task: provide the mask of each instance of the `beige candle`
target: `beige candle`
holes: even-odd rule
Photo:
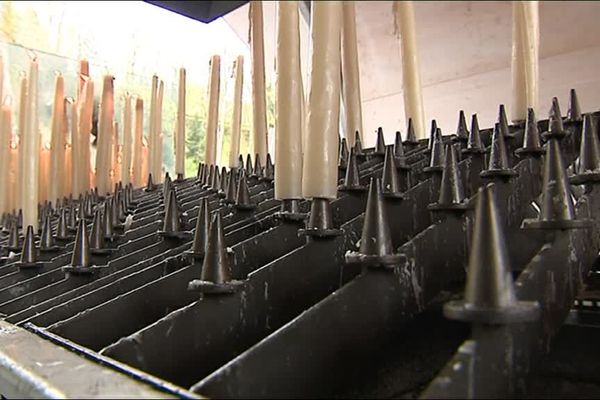
[[[208,95],[209,101],[207,117],[207,123],[205,153],[204,162],[209,165],[215,165],[216,161],[217,141],[218,116],[220,81],[220,57],[217,55],[212,55],[209,65],[210,72],[209,75],[209,82]]]
[[[111,187],[115,187],[113,186],[120,181],[120,172],[119,151],[119,144],[118,140],[119,134],[119,127],[118,122],[114,121],[111,139],[110,158],[110,167]]]
[[[145,183],[144,179],[148,178],[142,175],[142,166],[143,162],[142,157],[143,121],[143,100],[138,97],[135,104],[135,121],[133,149],[133,157],[131,171],[132,169],[132,181],[134,186],[140,187]]]
[[[332,199],[336,198],[337,192],[338,165],[337,160],[339,129],[340,88],[340,39],[342,15],[342,3],[338,1],[312,2],[313,11],[311,28],[312,46],[311,83],[308,104],[307,124],[308,128],[303,162],[302,195],[307,198],[319,197]],[[278,156],[276,164],[283,160]]]
[[[152,79],[150,101],[149,107],[148,132],[149,156],[148,164],[150,172],[154,175],[155,169],[155,156],[156,156],[155,152],[157,139],[156,138],[157,133],[156,130],[156,105],[158,85],[158,75],[153,75]]]
[[[72,143],[77,134],[77,103],[71,98],[67,98],[65,102],[63,117],[63,126],[65,141],[64,173],[63,180],[64,180],[63,187],[63,192],[60,196],[68,196],[72,191],[72,178],[71,173],[73,165],[72,160]],[[69,124],[69,113],[71,123]]]
[[[23,212],[23,226],[33,225],[34,230],[37,230],[38,222],[39,184],[40,138],[38,126],[38,63],[36,59],[33,59],[30,64],[29,83],[26,107],[26,116],[25,127],[22,146],[21,148],[24,159],[23,163],[21,195]]]
[[[149,174],[149,149],[148,144],[146,138],[142,137],[142,148],[141,152],[142,156],[142,162],[140,170],[141,170],[141,176],[146,178]],[[144,185],[140,182],[140,186]]]
[[[3,188],[0,192],[0,213],[8,212],[11,210],[9,197],[13,187],[11,184],[10,169],[10,154],[12,138],[12,123],[11,108],[9,104],[2,104],[1,108],[0,117],[0,188]]]
[[[49,197],[49,179],[50,175],[51,153],[51,143],[42,143],[39,149],[39,166],[38,197],[39,195],[38,201],[41,202],[48,200],[52,200]]]
[[[0,55],[0,101],[3,101],[4,97],[3,86],[4,88],[4,66],[3,59]]]
[[[538,68],[539,54],[539,5],[537,1],[513,1],[513,34],[512,57],[512,85],[513,101],[511,115],[513,121],[525,121],[527,114],[527,108],[533,108],[537,113],[538,101],[538,92],[539,72]]]
[[[162,182],[162,166],[163,162],[162,153],[163,142],[162,123],[162,111],[164,88],[164,82],[161,80],[158,86],[156,99],[155,112],[154,134],[155,140],[153,144],[154,148],[149,149],[154,153],[153,160],[154,158],[154,163],[152,171],[153,177],[157,177],[154,182],[158,183]]]
[[[100,194],[104,195],[112,190],[110,176],[110,170],[111,138],[113,134],[114,112],[114,89],[113,85],[114,79],[111,75],[105,75],[103,81],[103,87],[102,98],[100,106],[98,130],[97,150],[96,161],[96,185]]]
[[[8,192],[8,210],[13,210],[18,208],[18,178],[19,158],[19,154],[18,137],[14,134],[11,141],[9,154],[10,154],[9,174],[10,184]]]
[[[92,80],[86,80],[79,103],[77,106],[77,111],[76,118],[73,119],[73,124],[77,124],[77,133],[72,141],[72,153],[73,165],[77,167],[72,169],[72,190],[75,197],[89,189],[91,186],[91,181],[90,177],[92,174],[90,160],[90,141],[92,122],[92,114],[94,91],[94,85]]]
[[[121,179],[124,185],[130,184],[131,174],[132,148],[133,137],[132,136],[132,126],[131,103],[131,96],[127,93],[124,100],[123,122],[123,139],[121,165]]]
[[[78,82],[77,92],[78,100],[82,98],[82,93],[84,93],[84,86],[89,77],[89,63],[88,61],[84,59],[79,61],[78,72],[79,79]]]
[[[244,60],[243,56],[238,56],[234,62],[234,73],[235,81],[231,133],[231,141],[228,166],[231,168],[237,167],[238,163],[238,157],[240,153],[240,141],[241,127],[242,105],[243,83],[243,64]]]
[[[16,147],[18,153],[22,151],[22,145],[26,127],[27,113],[28,83],[26,75],[22,75],[20,85],[20,93],[19,108]],[[22,200],[23,176],[23,169],[24,171],[23,163],[24,157],[17,157],[18,166],[16,169],[17,194],[16,195],[16,207],[21,208],[23,203]]]
[[[264,45],[263,34],[263,13],[261,1],[251,1],[249,9],[250,15],[250,40],[252,56],[252,93],[253,115],[253,138],[254,154],[259,154],[261,165],[265,164],[267,151],[267,125],[266,110],[265,87]]]
[[[186,71],[184,68],[180,68],[179,73],[178,100],[177,116],[175,138],[175,150],[176,160],[175,167],[177,175],[184,177],[185,173],[185,124],[186,102]]]
[[[50,162],[49,191],[48,197],[50,201],[54,202],[63,196],[64,190],[65,173],[64,169],[65,165],[64,157],[65,153],[65,130],[63,126],[65,115],[64,77],[60,74],[56,76],[55,83],[54,105],[53,105],[51,137]]]
[[[277,160],[275,164],[275,199],[297,199],[302,198],[302,99],[301,91],[302,87],[300,60],[300,45],[298,7],[297,1],[279,1],[278,6],[276,71],[277,75],[276,90],[276,141],[275,141]]]
[[[394,1],[394,9],[396,31],[399,36],[401,46],[402,62],[403,93],[404,101],[405,117],[407,122],[411,118],[417,139],[424,138],[426,135],[421,86],[418,55],[417,52],[415,22],[413,5],[413,1]]]
[[[343,75],[342,87],[345,123],[346,125],[345,136],[350,147],[354,146],[355,132],[358,131],[363,135],[362,118],[359,65],[358,58],[355,13],[355,6],[353,1],[345,1],[343,5],[342,44],[342,77]]]

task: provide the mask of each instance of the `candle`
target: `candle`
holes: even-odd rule
[[[512,65],[512,85],[513,101],[511,113],[512,120],[516,122],[526,120],[528,107],[537,112],[538,100],[538,87],[539,75],[538,66],[539,44],[539,5],[537,1],[513,1],[513,26]]]
[[[149,158],[148,163],[150,172],[155,176],[155,166],[156,162],[155,160],[156,152],[155,154],[156,144],[157,140],[156,139],[157,132],[156,131],[156,105],[158,85],[158,76],[153,75],[152,80],[149,110],[148,131],[149,154]]]
[[[8,210],[13,210],[18,208],[18,179],[19,157],[19,152],[18,137],[13,135],[10,144],[10,148],[9,155],[10,153],[9,170],[9,189],[7,190],[8,194]]]
[[[178,99],[177,118],[176,125],[175,144],[176,162],[175,167],[177,176],[185,177],[185,127],[186,93],[186,72],[184,68],[180,68],[179,73]]]
[[[100,106],[98,130],[96,165],[96,185],[100,194],[103,195],[111,191],[110,176],[110,152],[111,138],[113,134],[114,106],[114,98],[113,77],[110,75],[105,75],[103,81],[103,85],[102,98]]]
[[[77,135],[77,103],[70,98],[65,100],[65,103],[63,117],[63,127],[65,140],[64,175],[63,192],[60,196],[67,196],[72,193],[72,177],[69,175],[73,165],[72,160],[72,143]],[[70,108],[71,120],[71,124],[69,127],[69,120],[68,111]]]
[[[205,154],[204,163],[210,165],[216,165],[217,138],[219,97],[220,83],[220,57],[217,55],[212,55],[209,66],[210,70],[209,93],[208,91],[209,102],[207,120]]]
[[[350,146],[354,146],[355,134],[356,130],[363,134],[360,83],[355,16],[355,7],[354,2],[349,1],[343,3],[342,44],[341,48],[342,66],[342,85],[343,101],[345,121],[345,136]]]
[[[79,61],[78,74],[79,78],[78,82],[77,93],[78,99],[82,99],[82,93],[85,93],[84,88],[85,82],[88,80],[89,76],[89,63],[88,61],[84,59]]]
[[[142,148],[141,153],[142,163],[140,167],[141,176],[146,178],[149,174],[149,149],[148,145],[147,140],[146,138],[142,136]],[[143,185],[143,181],[140,185],[141,186]]]
[[[132,173],[132,181],[135,187],[140,187],[145,183],[143,179],[148,178],[142,175],[142,150],[143,128],[143,100],[138,97],[135,104],[135,119],[133,157],[132,165],[131,169]]]
[[[49,179],[50,175],[51,151],[51,143],[41,143],[39,150],[38,194],[38,201],[41,202],[48,200],[52,200],[49,197]]]
[[[121,180],[120,178],[120,174],[119,149],[119,144],[118,140],[119,134],[119,129],[118,122],[114,120],[111,139],[110,164],[111,168],[110,169],[111,185],[112,187]]]
[[[304,151],[302,186],[302,195],[308,199],[313,197],[335,199],[337,194],[338,165],[337,165],[340,95],[340,38],[342,14],[342,3],[338,1],[312,2],[313,11],[311,29],[312,44],[311,85],[308,102],[306,147]],[[277,164],[283,160],[278,156]]]
[[[23,162],[21,196],[23,212],[23,226],[33,225],[34,230],[37,230],[38,222],[39,184],[40,138],[38,126],[38,61],[34,58],[30,64],[29,83],[27,99],[25,110],[26,114],[25,126],[21,151]]]
[[[4,80],[4,66],[3,59],[0,55],[0,100],[1,102],[4,98],[3,88]]]
[[[277,75],[276,90],[276,149],[277,161],[275,165],[275,199],[297,199],[302,198],[302,99],[301,91],[302,85],[300,63],[300,46],[298,5],[296,1],[278,2],[276,71]]]
[[[90,136],[92,124],[92,114],[94,91],[94,85],[92,80],[86,80],[79,103],[72,123],[77,125],[77,131],[72,140],[72,154],[73,164],[78,167],[72,169],[72,191],[74,196],[77,196],[90,188],[90,177],[91,173],[90,162]]]
[[[131,173],[132,147],[133,138],[132,135],[131,96],[127,93],[124,100],[123,123],[123,140],[121,164],[121,179],[123,184],[126,185],[130,183]]]
[[[155,108],[154,138],[155,140],[150,149],[154,154],[153,158],[154,162],[153,168],[152,170],[153,178],[156,177],[155,183],[159,183],[162,182],[162,166],[163,162],[162,153],[163,142],[162,123],[162,111],[164,87],[164,82],[161,80],[158,86]]]
[[[3,188],[0,192],[0,213],[8,212],[11,210],[9,197],[14,186],[11,185],[10,168],[10,152],[12,137],[12,124],[11,107],[7,104],[2,104],[0,115],[0,188]]]
[[[266,162],[267,146],[267,131],[266,110],[265,87],[264,49],[263,30],[263,22],[262,1],[250,1],[250,37],[252,57],[252,93],[253,115],[253,136],[254,154],[258,154],[262,165]]]
[[[64,192],[64,187],[65,173],[64,169],[65,163],[64,159],[65,141],[65,131],[63,126],[65,115],[64,80],[62,75],[58,74],[55,79],[55,86],[54,103],[52,117],[50,161],[50,172],[49,179],[50,185],[49,190],[48,199],[53,202],[62,197]]]
[[[408,120],[412,119],[414,130],[417,138],[425,138],[425,125],[418,57],[416,43],[416,35],[413,4],[413,1],[394,1],[395,14],[395,23],[396,31],[399,35],[401,47],[402,61],[403,94],[404,100],[405,117],[408,125]]]
[[[27,90],[28,85],[27,78],[24,74],[21,78],[20,87],[19,113],[18,117],[17,138],[16,142],[17,146],[16,148],[17,152],[22,151],[22,145],[25,132],[25,128],[27,116]],[[17,207],[22,207],[22,195],[21,191],[23,187],[23,169],[24,171],[23,163],[24,157],[17,157],[18,166],[16,170],[17,193],[16,198]]]
[[[233,104],[230,151],[228,167],[233,168],[237,167],[238,161],[238,157],[240,153],[240,140],[241,126],[242,104],[243,78],[243,64],[244,60],[243,56],[238,56],[234,62],[234,66],[233,70],[235,78],[234,97]]]

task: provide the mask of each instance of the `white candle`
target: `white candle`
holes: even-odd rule
[[[73,164],[72,161],[72,143],[77,134],[77,106],[76,102],[69,98],[64,100],[63,127],[65,142],[65,150],[63,176],[64,183],[63,184],[63,192],[60,196],[68,196],[72,191],[72,180],[71,173]],[[71,125],[69,125],[69,118],[68,114],[71,114]]]
[[[30,64],[29,83],[27,100],[26,105],[26,115],[25,128],[22,146],[22,155],[24,158],[21,194],[23,213],[23,226],[33,225],[34,230],[37,230],[38,224],[39,182],[39,172],[40,138],[38,126],[38,64],[36,59],[33,59]]]
[[[73,164],[78,166],[72,169],[72,187],[74,198],[90,188],[91,173],[90,148],[90,141],[92,122],[92,115],[94,92],[94,85],[92,80],[86,80],[78,106],[77,121],[77,134],[72,141],[72,152]]]
[[[238,157],[240,153],[240,141],[241,127],[242,105],[243,81],[243,66],[244,58],[240,54],[234,62],[234,71],[235,81],[231,133],[231,141],[229,157],[229,162],[228,164],[230,168],[235,168],[238,164]]]
[[[416,36],[413,1],[394,1],[395,15],[395,25],[400,38],[402,61],[403,95],[404,99],[405,118],[407,122],[411,118],[417,139],[426,137],[425,123],[422,98],[419,65],[416,42]]]
[[[18,183],[19,153],[18,136],[13,135],[11,141],[9,155],[10,153],[9,170],[9,174],[10,184],[8,192],[8,210],[12,210],[18,208]]]
[[[143,136],[142,135],[141,145],[142,143],[141,156],[141,161],[142,161],[140,169],[141,173],[141,177],[148,177],[149,173],[149,150],[148,143],[145,137]],[[142,178],[142,181],[139,186],[142,186],[145,182],[144,183]]]
[[[12,113],[10,105],[2,103],[0,117],[0,188],[3,188],[0,192],[0,213],[9,212],[10,210],[10,201],[9,196],[13,189],[11,184],[10,169],[10,154],[12,138]]]
[[[98,188],[99,194],[104,195],[110,192],[112,188],[110,184],[110,152],[111,138],[113,134],[114,112],[114,91],[113,84],[114,78],[110,75],[105,75],[103,81],[103,85],[102,98],[100,106],[99,117],[97,146],[96,165],[96,185]]]
[[[21,78],[20,88],[19,112],[18,117],[17,138],[16,143],[17,147],[16,149],[18,153],[22,152],[23,146],[22,146],[25,134],[27,115],[28,82],[27,78],[24,74]],[[21,156],[17,156],[17,160],[18,166],[16,170],[17,193],[16,198],[16,207],[22,208],[23,203],[22,199],[23,177],[24,177],[23,172],[24,169],[23,162],[25,158]]]
[[[3,101],[4,97],[3,86],[4,88],[4,66],[3,59],[0,55],[0,101]]]
[[[132,181],[135,187],[140,187],[145,183],[143,179],[148,179],[142,175],[142,166],[143,162],[142,157],[143,121],[143,100],[138,97],[135,104],[135,117],[134,140],[134,146],[132,168]]]
[[[303,162],[302,193],[304,197],[310,198],[316,197],[334,199],[337,194],[338,162],[337,158],[338,152],[340,93],[340,40],[342,13],[342,3],[338,1],[328,1],[326,2],[313,2],[311,31],[312,43],[311,82],[308,104],[307,125],[308,129]],[[279,156],[276,165],[282,160]]]
[[[265,87],[264,45],[263,34],[263,14],[261,1],[250,1],[250,35],[252,58],[252,93],[253,115],[253,138],[254,154],[259,154],[261,165],[265,164],[267,151],[267,127],[266,110]]]
[[[81,94],[84,93],[84,86],[89,77],[89,63],[88,61],[84,59],[79,61],[78,72],[79,80],[78,78],[78,83],[77,92],[78,100],[82,98],[82,96],[85,97],[85,96]]]
[[[176,174],[184,177],[185,173],[185,124],[186,102],[186,70],[180,67],[179,72],[178,101],[175,140],[175,150],[176,162],[175,164]]]
[[[360,82],[355,15],[355,6],[353,1],[348,1],[343,3],[342,44],[342,74],[343,78],[342,85],[343,100],[345,123],[345,136],[350,147],[354,146],[355,132],[358,131],[363,135]]]
[[[538,89],[539,73],[538,69],[539,43],[539,5],[537,1],[513,1],[513,34],[512,57],[512,85],[513,101],[511,115],[513,121],[525,121],[527,114],[527,109],[532,108],[537,113],[538,101]]]
[[[208,109],[205,152],[205,156],[204,160],[205,164],[212,165],[216,165],[217,138],[219,98],[220,84],[220,57],[217,55],[213,55],[210,60],[209,89],[208,93],[209,101]]]
[[[275,165],[275,199],[298,199],[302,197],[302,86],[300,60],[300,45],[298,7],[297,1],[280,1],[278,5],[276,72],[277,76],[276,89],[276,149],[277,161]]]
[[[64,157],[65,153],[65,129],[64,125],[65,109],[64,86],[64,80],[63,76],[59,74],[55,80],[55,89],[53,110],[52,117],[50,165],[50,173],[49,180],[50,184],[49,191],[49,200],[53,202],[62,197],[64,192],[64,188],[65,173],[64,169],[65,165]]]
[[[158,76],[153,75],[152,80],[149,110],[148,131],[149,155],[148,165],[151,173],[155,176],[155,165],[156,163],[155,158],[156,154],[155,152],[157,139],[156,138],[157,133],[156,130],[156,105],[158,85]]]
[[[132,133],[131,97],[129,94],[126,94],[124,99],[123,124],[123,139],[121,165],[121,179],[124,186],[130,183],[131,175],[132,145],[133,140]]]
[[[155,106],[154,141],[153,146],[155,147],[150,149],[154,154],[153,158],[154,162],[152,173],[153,174],[153,178],[156,177],[155,183],[159,183],[162,182],[162,166],[163,162],[162,153],[163,142],[162,123],[162,111],[164,88],[164,82],[161,80],[158,86]]]
[[[120,178],[120,174],[119,149],[119,143],[118,139],[119,135],[119,126],[117,121],[113,121],[113,127],[111,141],[111,148],[110,167],[111,185],[112,187],[121,180]]]
[[[49,200],[49,180],[50,174],[51,152],[51,143],[46,143],[40,142],[39,155],[39,161],[38,184],[38,201],[41,202]]]

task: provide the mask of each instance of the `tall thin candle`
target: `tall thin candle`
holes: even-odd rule
[[[238,163],[238,157],[240,153],[240,141],[241,125],[242,105],[243,83],[243,68],[244,58],[240,55],[235,59],[233,69],[235,81],[233,107],[232,118],[230,151],[229,156],[228,165],[231,169],[237,167]]]
[[[175,167],[177,176],[185,177],[185,125],[186,103],[186,71],[184,68],[180,68],[179,73],[178,100],[177,116],[175,138],[175,150],[176,160]]]
[[[132,181],[135,187],[140,187],[143,185],[144,176],[142,174],[142,166],[143,162],[142,157],[143,123],[143,100],[138,97],[135,104],[135,117],[134,140],[134,146],[132,168]]]
[[[54,202],[63,196],[65,175],[64,169],[65,165],[64,157],[65,153],[65,131],[63,126],[65,114],[64,81],[63,75],[58,74],[55,80],[55,92],[52,119],[50,165],[49,190],[49,200]]]
[[[164,88],[164,82],[161,80],[158,85],[155,105],[154,142],[150,150],[154,153],[154,163],[152,172],[153,178],[156,177],[155,183],[159,183],[162,182],[162,167],[163,163],[162,150],[163,144],[162,121],[162,112]]]
[[[17,132],[16,148],[18,155],[22,152],[26,126],[27,114],[28,83],[26,75],[24,73],[20,82],[20,93],[19,108]],[[17,193],[16,198],[16,206],[20,208],[23,206],[22,193],[24,175],[23,174],[24,168],[23,163],[26,157],[18,156],[17,161],[18,166],[16,170]]]
[[[312,45],[311,82],[308,104],[307,124],[308,128],[303,162],[302,195],[307,198],[321,198],[334,199],[337,194],[337,160],[339,129],[340,83],[340,40],[342,13],[342,3],[338,1],[312,2],[313,11],[311,29]]]
[[[32,225],[35,231],[38,227],[39,179],[39,162],[40,140],[38,125],[38,63],[36,59],[33,59],[30,64],[28,95],[26,107],[26,114],[25,129],[22,146],[22,156],[24,157],[23,168],[23,185],[21,188],[21,195],[23,211],[23,226]]]
[[[110,75],[105,75],[103,81],[103,85],[102,100],[100,106],[100,111],[98,132],[96,163],[96,185],[100,194],[104,195],[111,191],[110,178],[110,153],[111,137],[113,136],[114,110],[114,90],[113,86],[114,78]]]
[[[121,167],[121,179],[124,185],[130,184],[131,172],[132,150],[132,141],[133,143],[132,131],[131,98],[130,94],[126,94],[124,99],[123,124],[123,141]]]
[[[266,161],[267,147],[267,124],[266,109],[265,86],[264,48],[263,29],[263,18],[262,1],[251,1],[249,9],[250,15],[250,40],[252,56],[252,87],[253,121],[253,139],[254,153],[259,155],[262,165]]]
[[[355,15],[355,6],[353,1],[345,1],[343,5],[342,41],[342,77],[343,75],[342,87],[345,123],[346,127],[345,136],[350,146],[354,146],[355,132],[358,131],[363,135],[360,81]]]
[[[212,55],[210,62],[210,75],[208,98],[209,96],[209,102],[207,120],[207,124],[205,154],[205,163],[209,165],[215,165],[216,161],[217,141],[218,116],[220,81],[220,57],[217,55]]]
[[[153,75],[152,79],[150,100],[149,105],[148,133],[149,154],[149,158],[148,163],[150,171],[154,178],[156,159],[155,161],[156,154],[155,150],[157,146],[156,145],[157,140],[156,123],[156,105],[158,85],[158,75]]]
[[[12,113],[10,105],[3,103],[1,107],[0,120],[0,187],[5,188],[0,191],[0,213],[2,213],[10,211],[10,201],[9,197],[11,192],[12,187],[10,183],[10,147],[12,139]]]

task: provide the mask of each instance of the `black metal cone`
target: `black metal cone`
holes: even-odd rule
[[[401,260],[401,256],[394,253],[385,204],[382,193],[379,179],[371,178],[359,250],[358,252],[354,252],[348,251],[345,256],[346,263],[361,263],[365,265],[378,266],[386,266],[397,265]]]
[[[150,173],[149,173],[146,186],[145,191],[149,192],[155,190],[156,188],[156,187],[153,182],[152,174]]]
[[[437,127],[433,140],[431,149],[430,160],[429,166],[423,169],[423,172],[430,173],[440,173],[443,171],[444,157],[444,150],[443,146],[441,130]]]
[[[240,154],[238,158],[238,167],[236,167],[240,170],[244,169],[244,163],[243,156]]]
[[[115,234],[113,224],[113,214],[112,216],[113,210],[110,205],[110,201],[106,200],[104,204],[103,217],[103,226],[104,238],[108,240],[114,240]]]
[[[21,209],[19,209],[17,216],[17,223],[19,228],[22,228],[23,226],[23,210]]]
[[[84,213],[85,218],[91,218],[93,215],[93,206],[91,196],[87,195],[84,198],[84,203],[83,207]]]
[[[209,165],[211,166],[207,167],[207,173],[206,173],[204,182],[202,187],[205,189],[209,189],[213,179],[215,167],[214,165]]]
[[[41,232],[40,241],[40,251],[45,252],[49,252],[56,251],[61,248],[55,244],[54,239],[52,232],[51,219],[51,215],[47,215],[44,220]]]
[[[255,162],[253,170],[254,170],[254,176],[260,178],[262,175],[262,166],[259,153],[258,155],[257,153],[255,156]]]
[[[438,127],[435,119],[432,119],[431,124],[431,128],[428,143],[427,149],[428,151],[432,151],[435,141],[437,134]]]
[[[60,213],[57,226],[56,234],[56,238],[60,240],[67,240],[71,238],[68,228],[67,218],[66,213],[66,209],[63,207],[60,212]]]
[[[350,150],[345,176],[343,184],[338,187],[338,190],[343,191],[365,191],[366,187],[360,184],[360,180],[357,157],[356,152],[356,147],[352,147]]]
[[[245,168],[246,175],[249,177],[252,176],[254,172],[253,169],[252,161],[251,156],[250,154],[247,154],[246,162],[245,166],[246,170]]]
[[[395,162],[395,158],[392,153],[392,148],[386,148],[383,168],[381,185],[383,189],[382,192],[385,197],[402,199],[405,197],[401,192],[399,177],[398,171]],[[379,182],[376,183],[379,185]],[[372,187],[372,181],[371,184]]]
[[[481,140],[479,125],[478,121],[477,114],[473,114],[471,121],[471,129],[467,142],[467,148],[462,150],[462,153],[469,154],[482,154],[486,152]]]
[[[467,127],[466,119],[465,114],[463,110],[460,110],[459,115],[459,119],[456,133],[458,141],[467,142],[469,138],[469,131]]]
[[[87,273],[91,272],[92,267],[90,247],[89,238],[87,232],[86,225],[84,220],[80,220],[79,222],[75,241],[70,266],[65,268],[64,268],[67,272],[78,273],[76,272]]]
[[[270,153],[267,153],[266,164],[265,164],[263,180],[269,181],[273,181],[274,179],[274,165],[272,161]]]
[[[311,209],[308,223],[306,228],[298,231],[298,235],[304,235],[319,238],[328,238],[341,235],[344,232],[340,229],[334,228],[330,200],[326,198],[318,198],[316,197],[311,199]]]
[[[358,130],[356,131],[355,132],[355,142],[353,147],[355,152],[356,156],[363,156],[363,150],[360,132]]]
[[[227,176],[227,171],[226,167],[222,167],[221,169],[220,178],[220,185],[218,189],[218,193],[219,197],[224,198],[227,188],[227,184],[228,180]]]
[[[567,119],[570,121],[580,121],[583,119],[580,106],[578,99],[577,93],[576,93],[575,89],[570,89],[569,108],[567,114]]]
[[[537,122],[533,108],[528,108],[527,119],[526,121],[522,147],[516,150],[515,153],[519,156],[539,156],[545,152],[540,143],[540,136],[538,130]]]
[[[221,178],[218,166],[215,166],[210,186],[211,190],[211,191],[216,192],[220,189],[221,185]]]
[[[596,131],[595,125],[592,116],[588,114],[584,116],[584,119],[582,137],[580,145],[580,150],[576,165],[576,175],[570,178],[571,183],[576,184],[580,184],[596,182],[600,182],[600,145]]]
[[[400,169],[405,169],[407,170],[411,168],[407,164],[404,150],[404,146],[402,140],[401,133],[400,131],[396,131],[395,139],[393,149],[393,154],[395,158],[396,167]]]
[[[34,230],[32,225],[28,225],[26,231],[22,249],[21,254],[20,262],[18,266],[21,268],[26,267],[24,268],[40,267],[44,264],[37,261],[37,249],[35,245],[35,241]]]
[[[111,213],[113,228],[116,229],[121,229],[123,228],[123,224],[122,224],[120,219],[119,218],[119,210],[120,206],[118,203],[118,197],[114,196],[110,198]]]
[[[181,230],[181,221],[179,212],[179,208],[177,203],[177,199],[175,190],[171,190],[169,196],[167,203],[163,225],[163,231],[162,231],[165,235],[178,234]]]
[[[85,215],[85,204],[84,206],[85,201],[83,199],[78,206],[77,211],[77,218],[78,220],[85,219],[83,220],[87,219]]]
[[[20,242],[19,237],[19,230],[18,221],[14,219],[10,229],[8,241],[6,247],[9,251],[17,252],[21,250]]]
[[[200,162],[199,162],[197,171],[197,175],[196,178],[199,179],[201,177],[204,166],[204,163]]]
[[[229,204],[235,204],[236,200],[237,191],[237,187],[236,174],[234,170],[230,170],[228,174],[227,186],[225,194],[224,203]],[[243,173],[244,169],[239,170]]]
[[[202,265],[202,270],[200,280],[195,280],[189,283],[188,288],[190,290],[199,291],[206,294],[221,294],[232,293],[240,283],[232,280],[230,262],[226,247],[221,215],[219,211],[215,211],[211,220],[206,251]]]
[[[344,170],[347,166],[349,152],[346,138],[342,138],[340,143],[338,155],[338,166]]]
[[[90,238],[90,247],[92,251],[97,250],[102,250],[105,246],[105,240],[103,228],[101,211],[98,208],[95,213],[91,229]]]
[[[380,126],[377,131],[377,137],[374,152],[375,155],[379,155],[384,156],[386,147],[382,128]]]
[[[127,217],[127,206],[126,208],[125,200],[123,196],[120,196],[119,199],[118,216],[120,221],[125,222]]]
[[[416,139],[416,135],[414,129],[412,118],[409,118],[407,126],[407,131],[406,139],[404,143],[409,146],[414,146],[418,144],[418,140]]]
[[[68,222],[67,227],[69,231],[75,232],[77,228],[77,222],[76,209],[74,205],[74,202],[71,202],[69,209]]]
[[[190,250],[187,254],[193,259],[196,260],[204,257],[208,241],[210,220],[209,205],[208,197],[201,198],[201,200],[193,238],[192,246]]]
[[[542,200],[540,208],[540,216],[536,219],[527,219],[523,221],[522,227],[533,229],[573,229],[585,227],[589,225],[589,220],[577,220],[570,186],[568,182],[560,147],[559,140],[555,138],[551,138],[547,143],[547,148],[545,160],[542,193]]]
[[[500,104],[499,109],[498,122],[501,132],[505,139],[511,139],[515,137],[515,135],[510,133],[507,116],[504,104]]]
[[[244,173],[242,172],[238,181],[236,196],[235,208],[239,210],[253,210],[257,206],[252,203],[250,197],[250,192],[247,183],[246,178]]]
[[[465,194],[463,184],[458,166],[458,158],[455,146],[452,144],[446,144],[445,149],[445,159],[444,168],[441,181],[439,195],[437,203],[429,205],[428,209],[435,211],[453,211],[462,212],[468,208],[468,204],[465,200]]]
[[[516,171],[515,171],[509,167],[508,157],[506,147],[504,136],[500,127],[500,124],[496,123],[493,131],[490,156],[488,163],[488,168],[480,173],[481,178],[497,178],[508,179],[511,177],[516,175]]]
[[[479,189],[477,201],[475,223],[470,252],[464,301],[453,301],[445,304],[444,309],[445,316],[452,319],[488,324],[506,324],[516,322],[530,321],[537,316],[538,306],[537,302],[519,302],[516,297],[509,262],[501,219],[499,217],[494,196],[493,184]]]

